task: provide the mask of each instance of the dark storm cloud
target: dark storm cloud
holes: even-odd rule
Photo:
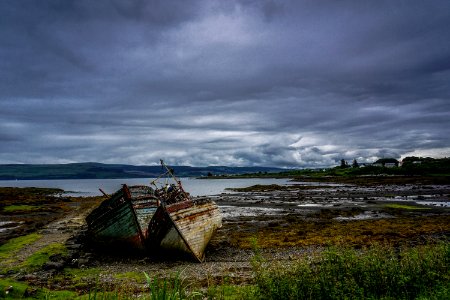
[[[449,155],[450,111],[450,3],[445,1],[282,1],[46,1],[1,1],[0,6],[0,163],[25,163],[91,161],[144,164],[156,163],[164,157],[169,163],[199,165],[213,164],[318,167],[334,165],[342,158],[368,162],[380,157],[414,155]]]

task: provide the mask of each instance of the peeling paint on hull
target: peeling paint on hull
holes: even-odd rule
[[[144,249],[142,233],[133,212],[133,208],[131,202],[124,202],[119,205],[109,210],[93,222],[89,224],[88,229],[97,244],[104,246],[111,245],[131,245],[135,248],[140,249]]]
[[[146,227],[157,207],[157,200],[153,194],[153,190],[143,186],[133,186],[129,187],[124,184],[121,189],[115,193],[108,199],[102,202],[86,219],[88,226],[88,231],[95,243],[101,246],[112,246],[119,245],[130,246],[133,248],[141,250],[145,248],[145,232],[141,229]]]
[[[203,261],[205,249],[215,231],[221,226],[221,216],[218,207],[213,201],[207,200],[200,200],[196,201],[188,199],[188,200],[165,206],[160,206],[149,225],[148,234],[148,241],[152,248],[158,248],[168,250],[173,250],[189,254],[199,261]]]
[[[153,189],[147,186],[131,186],[129,188],[131,196],[131,201],[141,230],[144,237],[146,236],[148,225],[156,210],[159,205],[159,200],[155,195]]]

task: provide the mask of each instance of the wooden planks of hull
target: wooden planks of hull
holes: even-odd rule
[[[144,249],[144,236],[141,227],[147,228],[148,223],[156,209],[156,200],[151,188],[144,186],[131,186],[123,185],[123,187],[106,200],[101,203],[86,219],[88,226],[88,230],[95,243],[100,246],[122,245],[127,246],[127,245],[137,249]]]
[[[220,212],[217,206],[213,201],[207,200],[198,201],[186,200],[185,201],[165,206],[160,206],[157,211],[149,226],[148,235],[148,239],[152,247],[158,247],[162,249],[173,250],[177,250],[181,252],[188,253],[200,261],[203,261],[205,249],[215,231],[221,226],[221,217]]]
[[[154,214],[156,210],[159,205],[159,200],[155,195],[155,191],[151,187],[145,186],[130,186],[129,189],[131,198],[130,199],[132,203],[140,228],[144,237],[146,236],[148,225]]]
[[[155,190],[147,186],[130,186],[124,185],[121,189],[100,204],[86,219],[88,226],[88,230],[96,244],[103,246],[119,245],[130,246],[137,249],[169,250],[188,254],[199,261],[203,260],[206,247],[215,232],[221,225],[221,216],[217,205],[209,199],[199,199],[193,200],[181,189],[167,189]]]
[[[104,247],[110,245],[130,245],[134,248],[139,249],[144,249],[143,241],[143,237],[138,223],[134,214],[133,208],[130,202],[124,202],[119,205],[106,211],[97,219],[95,221],[88,224],[88,229],[95,240],[95,243]]]

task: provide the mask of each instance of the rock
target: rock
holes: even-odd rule
[[[24,295],[24,298],[31,297],[35,296],[37,293],[37,288],[33,288],[29,287],[25,290],[23,297]]]
[[[86,266],[89,262],[89,259],[85,258],[79,258],[78,261],[78,267],[82,267]]]
[[[5,294],[7,295],[11,292],[13,291],[13,286],[10,286],[5,289]]]
[[[20,281],[33,281],[37,279],[38,277],[34,274],[28,274],[24,275],[21,279],[20,277]]]
[[[68,257],[71,258],[75,259],[79,257],[79,251],[75,250],[69,250],[68,253]]]
[[[62,254],[53,254],[55,255],[51,255],[49,258],[50,261],[55,262],[59,261],[64,260],[64,258]]]
[[[50,261],[46,263],[45,263],[43,267],[44,270],[62,270],[64,268],[65,264],[63,261]]]
[[[66,248],[70,250],[77,250],[81,248],[83,246],[80,244],[66,244]]]

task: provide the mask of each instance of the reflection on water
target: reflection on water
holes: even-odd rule
[[[253,207],[245,207],[229,206],[223,205],[225,206],[219,206],[221,213],[222,217],[225,219],[240,217],[252,217],[256,216],[275,215],[281,213],[285,211],[282,209],[273,208]]]
[[[417,204],[433,206],[442,207],[450,207],[450,202],[440,201],[416,201]]]
[[[42,180],[0,181],[0,187],[31,187],[54,188],[59,188],[66,191],[66,195],[73,196],[97,196],[102,195],[99,188],[109,194],[119,190],[122,184],[133,185],[149,185],[154,178],[134,178],[132,179],[81,179],[59,180]],[[262,185],[275,184],[284,185],[289,183],[289,179],[254,178],[242,179],[209,179],[181,178],[184,189],[193,196],[199,196],[220,194],[225,192],[230,193],[229,191],[225,191],[226,188],[239,188],[246,187],[258,184]]]
[[[21,224],[24,222],[6,221],[0,221],[0,233],[10,230],[12,230],[20,227],[20,223]]]

